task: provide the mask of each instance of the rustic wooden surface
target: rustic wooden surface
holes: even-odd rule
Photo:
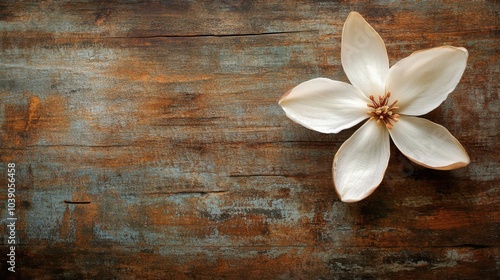
[[[400,3],[392,1],[363,2],[346,1],[0,1],[0,159],[1,269],[1,275],[23,279],[221,279],[494,279],[500,276],[500,194],[499,119],[500,103],[499,4],[494,1],[420,1]],[[340,39],[343,22],[351,10],[359,11],[385,39],[392,64],[415,50],[443,45],[465,46],[470,53],[467,69],[458,87],[442,105],[425,117],[446,126],[463,144],[473,161],[468,167],[453,171],[434,171],[414,165],[392,146],[390,163],[384,181],[372,196],[358,204],[341,203],[332,188],[331,162],[338,148],[356,128],[333,135],[322,135],[289,121],[276,103],[280,96],[298,83],[318,76],[347,81],[340,64]],[[7,162],[17,163],[17,273],[7,273]]]

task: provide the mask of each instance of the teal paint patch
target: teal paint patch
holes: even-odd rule
[[[48,190],[32,191],[31,204],[31,208],[25,215],[26,233],[28,240],[46,240],[54,243],[64,241],[60,239],[60,232],[62,225],[62,220],[68,205],[63,202],[66,200],[71,200],[72,196],[71,190],[61,189],[56,190]],[[70,206],[70,211],[74,210],[74,206]],[[72,240],[63,240],[70,242],[75,241],[71,239]]]

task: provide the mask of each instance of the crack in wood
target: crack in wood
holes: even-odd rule
[[[90,201],[74,201],[64,200],[64,203],[69,204],[89,204],[92,202]]]
[[[152,192],[144,193],[144,195],[187,195],[198,194],[202,195],[213,194],[223,194],[228,192],[230,191],[223,189],[225,190],[209,190],[205,191],[201,190],[191,190],[182,191],[162,192]]]
[[[237,178],[254,177],[293,177],[293,175],[281,174],[231,174],[226,177],[233,178]]]
[[[131,144],[127,144],[107,145],[91,145],[71,144],[51,144],[49,145],[29,145],[25,147],[28,148],[41,148],[60,147],[66,147],[85,148],[116,148],[129,147],[133,147],[135,146]]]
[[[248,33],[240,33],[218,34],[184,34],[174,35],[162,34],[158,35],[136,36],[128,36],[108,37],[106,38],[119,39],[145,39],[168,38],[194,38],[217,37],[240,37],[261,36],[278,35],[304,33],[317,32],[320,30],[297,30],[295,31],[282,31],[270,32]]]

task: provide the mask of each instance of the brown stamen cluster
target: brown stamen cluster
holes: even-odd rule
[[[395,100],[391,105],[388,105],[391,94],[388,92],[383,96],[379,96],[378,100],[375,99],[373,95],[369,97],[372,103],[369,103],[366,105],[374,110],[366,112],[371,116],[369,120],[376,120],[377,125],[384,121],[386,127],[391,130],[395,122],[398,122],[399,118],[399,114],[394,114],[393,110],[394,111],[400,108],[394,105],[399,101]]]

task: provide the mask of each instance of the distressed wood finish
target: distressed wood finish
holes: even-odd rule
[[[4,222],[0,228],[2,275],[15,276],[6,270],[7,238],[7,162],[17,163],[17,273],[19,279],[368,279],[376,278],[415,279],[492,279],[500,277],[499,236],[500,229],[499,98],[499,5],[494,1],[433,1],[364,3],[353,1],[199,1],[1,1],[0,6],[0,123],[1,173],[0,213]],[[415,50],[443,45],[465,46],[470,53],[467,69],[456,91],[438,108],[425,117],[447,127],[468,150],[472,161],[468,167],[453,171],[434,171],[411,164],[394,146],[385,179],[372,196],[357,204],[340,203],[332,188],[331,163],[336,150],[357,128],[326,136],[306,129],[288,120],[276,102],[282,94],[302,81],[321,76],[346,81],[340,62],[340,36],[343,23],[351,9],[359,11],[385,39],[392,64]]]

